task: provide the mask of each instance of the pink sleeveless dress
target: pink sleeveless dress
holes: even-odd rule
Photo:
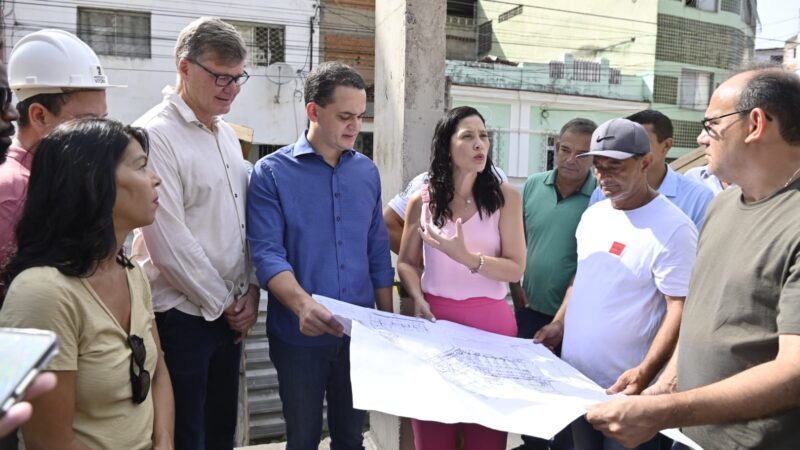
[[[432,313],[437,320],[445,320],[507,336],[517,336],[517,326],[513,311],[505,299],[507,290],[506,283],[490,279],[479,273],[474,274],[466,267],[456,262],[440,251],[423,242],[424,270],[421,279],[421,287]],[[417,450],[446,450],[455,449],[459,431],[463,434],[465,450],[502,450],[506,448],[507,433],[495,430],[476,424],[450,424],[412,419],[412,427],[414,431],[415,446]],[[467,249],[474,253],[479,252],[485,256],[501,256],[501,243],[499,226],[500,210],[483,217],[476,213],[461,225]],[[422,193],[424,201],[420,223],[427,227],[432,227],[449,238],[455,234],[456,224],[448,220],[440,230],[432,223],[427,194],[427,185]]]

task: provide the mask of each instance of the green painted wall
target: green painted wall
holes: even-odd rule
[[[505,171],[508,171],[508,159],[510,147],[511,111],[511,105],[499,103],[487,103],[461,100],[454,98],[452,101],[452,107],[465,106],[470,106],[477,109],[483,116],[486,121],[486,127],[492,134],[492,146],[494,154],[493,156],[495,164]]]

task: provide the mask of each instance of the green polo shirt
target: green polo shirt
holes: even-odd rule
[[[559,201],[555,184],[557,169],[536,174],[529,177],[524,187],[523,194],[524,221],[527,243],[527,259],[523,285],[532,309],[548,315],[555,315],[562,302],[567,286],[576,272],[577,262],[577,248],[575,232],[581,217],[597,184],[594,175],[590,172],[581,189],[570,196]]]

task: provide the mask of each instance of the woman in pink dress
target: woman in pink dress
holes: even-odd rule
[[[437,123],[432,144],[432,158],[427,186],[411,199],[402,238],[398,264],[399,275],[413,302],[415,316],[432,320],[443,319],[507,336],[516,336],[517,329],[513,311],[505,299],[509,282],[519,281],[524,270],[526,253],[520,193],[507,183],[500,183],[487,156],[490,144],[484,118],[472,107],[459,107],[451,110]],[[465,449],[501,450],[506,448],[506,433],[494,430],[475,424],[445,424],[414,419],[412,423],[417,450],[454,450],[459,429],[463,432]]]

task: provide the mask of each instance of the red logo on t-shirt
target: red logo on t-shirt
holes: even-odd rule
[[[614,241],[610,249],[609,248],[609,252],[618,256],[620,256],[625,248],[625,244],[620,243],[616,241]]]

